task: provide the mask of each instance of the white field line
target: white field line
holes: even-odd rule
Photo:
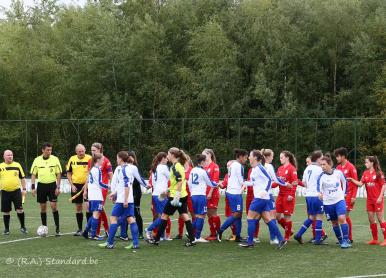
[[[355,276],[339,277],[337,278],[361,278],[376,277],[386,277],[386,274],[376,274],[374,275],[369,275]]]

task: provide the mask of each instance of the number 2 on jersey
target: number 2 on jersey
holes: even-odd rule
[[[191,174],[192,180],[192,184],[196,185],[200,184],[198,182],[198,174],[191,173],[193,174]]]

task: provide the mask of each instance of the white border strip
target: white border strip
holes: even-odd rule
[[[374,274],[376,275],[371,275],[355,276],[339,277],[340,278],[360,278],[375,277],[386,277],[386,274]]]

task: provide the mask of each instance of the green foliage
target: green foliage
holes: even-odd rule
[[[50,130],[51,123],[20,123],[17,127],[32,146],[18,156],[28,161],[38,152],[37,146],[44,140],[54,141],[60,156],[66,156],[72,152],[73,145],[80,141],[89,144],[94,140],[103,142],[112,154],[122,148],[133,148],[146,157],[143,167],[148,167],[152,153],[176,144],[194,154],[205,147],[213,147],[223,163],[231,157],[231,149],[240,146],[245,148],[270,147],[277,151],[286,148],[295,152],[302,159],[315,148],[330,150],[340,145],[346,145],[358,159],[365,151],[381,155],[385,152],[385,121],[365,122],[291,120],[295,118],[346,117],[384,117],[386,104],[385,68],[386,64],[386,2],[382,0],[268,0],[256,1],[212,0],[163,0],[89,1],[84,7],[62,6],[55,0],[39,1],[32,9],[26,9],[21,0],[15,0],[0,23],[0,119],[115,119],[109,122],[86,121],[56,122],[55,132]],[[0,136],[0,142],[7,142],[16,149],[24,145],[12,130],[5,129]],[[286,118],[279,121],[233,120],[229,118]],[[161,120],[167,118],[208,118],[227,118],[228,120]],[[140,122],[142,118],[154,120]]]

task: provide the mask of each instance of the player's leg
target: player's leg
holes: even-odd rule
[[[143,220],[142,218],[140,206],[141,206],[141,200],[142,194],[138,195],[140,196],[135,196],[134,201],[134,205],[135,221],[138,228],[138,230],[139,238],[141,239],[145,238],[143,236]]]
[[[229,204],[229,201],[227,197],[225,195],[225,217],[227,218],[231,216],[232,214]],[[234,225],[232,223],[231,228],[232,234],[228,240],[233,241],[234,241],[236,236],[235,235],[235,230],[236,230]]]
[[[28,232],[25,226],[25,215],[22,204],[22,194],[20,189],[19,189],[14,192],[13,200],[12,201],[14,205],[15,210],[16,210],[20,225],[20,231],[25,234],[29,233]]]
[[[244,247],[253,247],[254,245],[254,236],[257,224],[258,224],[260,218],[261,206],[261,201],[258,200],[260,199],[253,199],[253,201],[249,202],[248,207],[249,209],[247,215],[248,234],[247,243],[245,244],[239,244],[239,246]]]
[[[97,232],[97,236],[100,236],[100,231],[102,223],[103,223],[104,229],[107,236],[108,237],[109,226],[108,225],[108,220],[107,215],[105,210],[103,210],[100,215],[100,217],[98,223]],[[103,202],[103,206],[105,202],[107,197],[107,190],[102,190]]]
[[[342,233],[343,241],[341,245],[342,248],[346,248],[351,247],[349,239],[349,228],[346,219],[346,213],[342,214],[338,214],[338,220]]]
[[[38,204],[39,202],[40,208],[41,223],[43,226],[47,226],[47,211],[46,213],[47,207],[47,201],[49,197],[48,193],[47,186],[40,185],[39,183],[38,183],[36,191],[36,196]]]
[[[108,239],[106,244],[104,244],[98,245],[101,247],[105,247],[109,249],[114,248],[114,240],[118,227],[118,218],[124,215],[125,213],[125,209],[122,203],[115,203],[113,207],[111,214],[110,221],[110,225],[108,233]],[[102,208],[99,219],[102,217],[102,212],[104,211]],[[98,226],[100,222],[98,220]],[[97,233],[96,231],[96,235],[97,237]]]
[[[268,202],[265,208],[264,208],[262,212],[262,216],[264,220],[267,224],[269,229],[270,234],[270,238],[276,238],[278,241],[278,249],[282,249],[287,243],[288,242],[284,239],[282,234],[281,234],[276,221],[275,222],[274,218],[271,218],[271,214],[270,209],[271,211],[271,207]]]
[[[1,193],[1,211],[3,212],[3,216],[4,228],[3,235],[9,235],[10,214],[10,212],[12,209],[12,205],[10,196],[9,192],[2,190]]]
[[[139,237],[140,235],[138,226],[136,222],[136,218],[134,218],[135,212],[135,204],[133,203],[129,203],[128,206],[126,216],[127,214],[127,221],[130,227],[130,229],[132,237],[133,240],[132,245],[127,246],[127,248],[132,249],[138,249],[139,247]]]
[[[51,184],[53,185],[49,185],[50,189],[49,196],[49,201],[52,212],[55,225],[56,229],[56,236],[60,236],[61,235],[60,230],[59,213],[57,203],[57,197],[55,193],[56,189],[56,183]],[[48,188],[48,185],[47,186]]]
[[[289,239],[293,234],[292,228],[293,224],[292,219],[292,215],[294,211],[295,203],[295,198],[294,198],[290,201],[287,199],[285,203],[284,216],[286,222],[285,225],[285,240],[287,240],[288,242]]]
[[[350,213],[353,209],[354,203],[352,201],[352,197],[349,195],[347,195],[346,198],[346,209],[347,211],[346,216],[346,220],[349,227],[349,238],[351,242],[353,241],[352,230],[352,221],[350,217]]]
[[[386,223],[384,219],[383,207],[383,203],[381,208],[381,204],[379,204],[378,211],[376,213],[378,221],[380,225],[381,230],[383,234],[383,242],[380,243],[380,246],[386,246]]]
[[[83,204],[81,203],[76,203],[75,206],[76,213],[76,217],[78,229],[74,234],[74,236],[79,236],[82,230],[83,224]]]
[[[368,211],[368,217],[370,225],[370,229],[372,234],[372,238],[374,238],[368,242],[368,244],[373,245],[379,244],[378,243],[378,235],[377,224],[375,220],[375,213],[372,211]]]
[[[311,197],[306,197],[306,201],[307,211],[308,216],[306,220],[303,223],[301,227],[297,233],[295,234],[294,239],[300,243],[300,244],[304,244],[303,240],[302,239],[303,234],[304,234],[313,222],[315,220],[315,216],[313,212],[312,201]]]
[[[193,221],[193,226],[194,238],[195,238],[194,242],[198,243],[197,242],[205,243],[209,242],[205,239],[200,237],[203,229],[204,224],[205,216],[207,212],[207,203],[206,196],[191,196],[191,197],[195,218]]]
[[[228,201],[231,213],[232,213],[223,223],[220,228],[217,232],[217,239],[220,243],[222,239],[222,233],[234,223],[236,219],[235,214],[236,213],[237,215],[237,201],[235,195],[227,193],[226,192],[226,197]],[[235,228],[235,233],[237,233],[236,229]]]
[[[285,210],[283,202],[284,201],[282,196],[278,196],[276,200],[276,217],[277,221],[284,230],[285,230],[286,225],[286,221],[284,217],[284,210]]]

